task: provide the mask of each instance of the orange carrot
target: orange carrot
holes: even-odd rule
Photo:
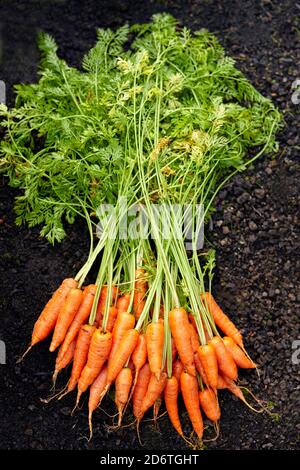
[[[242,391],[238,385],[235,382],[224,375],[222,375],[223,382],[226,384],[226,388],[233,394],[238,398],[244,402],[246,402],[244,395]]]
[[[121,312],[127,312],[127,311],[129,307],[131,298],[131,294],[129,293],[122,295],[117,301],[117,303],[116,305],[120,313]]]
[[[76,342],[76,337],[70,344],[67,350],[64,355],[60,355],[58,354],[55,365],[55,369],[52,380],[53,380],[54,385],[55,384],[58,373],[69,365],[73,359],[75,350]]]
[[[134,390],[137,380],[140,369],[143,367],[147,360],[147,353],[146,336],[142,333],[139,337],[138,342],[133,352],[131,357],[135,370],[135,375],[132,390]]]
[[[189,325],[188,316],[186,312],[183,308],[176,308],[169,312],[169,320],[171,332],[180,358],[185,368],[190,375],[196,376],[194,361],[194,356],[190,336],[190,330]]]
[[[181,426],[178,410],[178,399],[179,387],[177,379],[174,375],[173,377],[167,379],[166,385],[164,391],[164,396],[166,408],[171,422],[174,427],[181,437],[183,433]]]
[[[141,410],[142,403],[147,391],[149,382],[151,377],[151,373],[150,368],[147,362],[140,370],[137,380],[132,399],[133,403],[133,413],[135,417],[139,422],[142,417]]]
[[[197,352],[200,345],[199,337],[197,331],[191,322],[190,324],[189,322],[190,336],[193,352]]]
[[[221,413],[216,394],[212,389],[207,388],[199,392],[199,396],[200,404],[205,414],[211,421],[215,422],[219,420],[221,415]]]
[[[184,369],[183,365],[180,359],[177,359],[173,364],[172,371],[172,375],[176,378],[178,387],[178,394],[180,391],[180,378],[182,373]]]
[[[69,292],[72,288],[76,288],[78,283],[73,279],[67,277],[62,283],[58,289],[55,292],[44,308],[42,312],[36,322],[33,329],[31,343],[31,347],[43,340],[48,336],[55,327],[58,316],[61,309]]]
[[[177,356],[177,349],[175,345],[175,343],[171,338],[171,350],[172,362],[174,362]]]
[[[145,303],[145,297],[147,290],[147,281],[145,281],[145,273],[143,269],[139,268],[136,269],[135,282],[135,290],[133,304],[133,312],[137,320],[139,318],[143,310]]]
[[[197,378],[188,373],[184,372],[181,375],[181,389],[184,402],[194,430],[200,439],[202,439],[203,433],[203,422],[201,413],[200,409],[200,405],[198,389],[198,383]]]
[[[89,418],[90,440],[92,436],[92,415],[93,413],[100,404],[101,402],[101,396],[106,384],[107,374],[107,366],[105,365],[102,369],[98,376],[93,383],[90,388],[89,397],[88,407],[89,411]]]
[[[81,289],[73,288],[69,292],[61,309],[58,316],[53,335],[51,343],[49,350],[52,352],[62,343],[66,335],[67,331],[75,316],[80,306],[82,301],[83,293]]]
[[[200,296],[205,305],[207,304],[208,309],[212,316],[216,324],[224,334],[230,337],[243,349],[243,342],[242,335],[234,324],[222,310],[213,297],[209,292],[206,292]]]
[[[109,308],[109,312],[107,321],[106,326],[106,331],[111,332],[115,323],[118,313],[118,309],[115,307],[113,306]]]
[[[139,337],[139,332],[134,329],[128,329],[125,333],[119,344],[111,361],[108,362],[107,386],[107,390],[111,384],[116,378],[119,373],[124,366],[127,361],[134,350],[137,344]]]
[[[209,343],[210,344],[199,346],[198,350],[198,354],[210,387],[214,389],[217,387],[218,375],[218,366],[217,357],[213,346]]]
[[[78,392],[76,404],[78,404],[80,397],[94,381],[101,371],[101,370],[109,356],[112,344],[112,334],[108,332],[104,334],[101,330],[97,329],[93,334],[90,345],[88,355],[87,362],[81,373],[78,383]]]
[[[218,377],[217,389],[226,389],[227,387],[227,385],[224,379],[220,374]]]
[[[159,413],[162,403],[162,396],[160,395],[155,401],[154,405],[153,406],[153,420],[155,425],[157,424],[158,416],[159,418]]]
[[[166,372],[162,372],[159,379],[156,378],[156,375],[152,373],[150,379],[148,386],[147,391],[143,399],[140,412],[141,412],[142,417],[148,409],[152,406],[153,406],[156,400],[162,393],[166,384],[167,376]]]
[[[256,368],[256,367],[255,363],[250,360],[242,350],[235,342],[231,337],[225,336],[223,339],[223,341],[227,350],[229,351],[233,358],[237,366],[241,368]]]
[[[207,376],[200,359],[199,354],[198,352],[194,354],[194,360],[196,368],[197,371],[200,376],[203,383],[208,387],[210,387],[210,385]]]
[[[68,384],[67,392],[70,392],[75,389],[83,369],[86,364],[88,355],[89,348],[92,336],[97,327],[85,324],[81,327],[76,343],[74,354],[72,371],[70,380]]]
[[[125,407],[128,400],[131,387],[133,379],[131,369],[128,367],[124,367],[119,373],[116,378],[115,385],[115,403],[117,407],[118,411],[118,426],[121,426],[123,411]]]
[[[107,296],[108,287],[104,285],[101,289],[100,297],[97,308],[96,313],[96,317],[95,319],[96,325],[100,326],[103,316],[105,312]],[[113,304],[118,294],[118,289],[116,286],[112,286],[111,291],[111,298]]]
[[[126,331],[130,329],[134,328],[135,323],[135,319],[133,315],[125,312],[118,312],[118,314],[115,322],[114,325],[112,333],[113,337],[113,343],[109,359],[109,363],[111,362],[120,343]]]
[[[236,380],[238,376],[238,372],[237,367],[231,355],[227,350],[221,338],[216,335],[210,342],[214,349],[216,354],[218,365],[219,370],[225,375],[231,379]]]
[[[164,340],[164,327],[163,323],[159,322],[152,322],[147,326],[146,333],[146,338],[148,359],[150,368],[152,373],[156,376],[157,380],[159,380],[162,369],[163,352]]]
[[[62,344],[61,351],[63,355],[64,355],[70,344],[78,334],[80,329],[83,324],[87,321],[91,311],[96,291],[96,287],[93,283],[84,289],[82,302],[69,328]]]

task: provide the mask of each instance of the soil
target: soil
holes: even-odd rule
[[[237,65],[263,94],[272,98],[284,115],[285,125],[279,136],[280,150],[276,158],[262,157],[254,168],[236,177],[219,194],[209,238],[217,250],[217,270],[214,282],[214,295],[245,334],[247,349],[260,368],[259,379],[254,371],[242,373],[243,382],[260,397],[273,404],[275,416],[255,414],[227,392],[221,393],[222,416],[220,438],[215,442],[206,444],[208,449],[299,449],[299,387],[299,359],[292,343],[299,338],[299,275],[300,271],[299,246],[299,186],[300,176],[299,151],[300,105],[292,102],[292,83],[300,76],[299,65],[300,61],[299,28],[300,4],[294,1],[218,1],[214,0],[124,1],[119,0],[95,1],[2,1],[0,6],[1,64],[0,78],[6,82],[9,106],[13,104],[13,83],[36,81],[38,57],[36,42],[37,30],[44,30],[53,35],[60,46],[60,53],[72,65],[79,65],[83,55],[95,41],[95,29],[102,26],[114,28],[126,22],[147,21],[155,11],[169,11],[182,23],[194,29],[207,28],[216,34],[228,53],[236,59]],[[15,362],[24,349],[36,317],[61,278],[73,275],[84,260],[88,245],[88,237],[84,226],[79,221],[69,229],[67,240],[53,248],[39,236],[39,229],[17,228],[14,223],[13,200],[17,192],[6,186],[5,178],[0,179],[0,240],[1,244],[0,277],[1,339],[5,342],[7,350],[7,365],[1,365],[0,390],[0,449],[141,449],[133,426],[109,433],[108,427],[112,419],[99,409],[94,416],[94,439],[88,444],[86,437],[88,433],[86,403],[71,417],[74,395],[45,405],[39,399],[49,395],[53,365],[47,342],[36,347],[20,365]],[[176,435],[165,416],[159,420],[159,430],[149,420],[140,427],[144,449],[185,449],[187,445]],[[108,414],[115,413],[112,402],[108,397],[102,405]],[[60,387],[66,382],[64,373],[59,382]],[[186,430],[190,430],[182,407]]]

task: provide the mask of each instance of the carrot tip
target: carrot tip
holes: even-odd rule
[[[24,358],[29,352],[31,349],[33,345],[31,343],[28,348],[27,348],[23,354],[16,362],[16,364],[18,364],[22,362]]]

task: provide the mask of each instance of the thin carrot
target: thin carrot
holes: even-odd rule
[[[148,359],[150,368],[152,373],[156,376],[157,380],[159,380],[162,369],[163,352],[164,342],[164,327],[163,323],[159,322],[152,322],[147,326],[146,333],[146,338]]]
[[[171,338],[171,350],[172,362],[174,362],[177,356],[178,352],[174,341]]]
[[[230,337],[242,348],[244,348],[242,336],[238,329],[234,324],[222,310],[213,297],[209,292],[205,292],[201,297],[204,303],[207,304],[209,312],[211,313],[216,324],[222,332],[226,335]]]
[[[158,422],[159,413],[162,403],[162,396],[160,395],[155,401],[155,402],[153,406],[153,421],[156,426],[158,426],[157,420]]]
[[[216,353],[214,347],[209,342],[207,345],[203,345],[199,346],[198,350],[198,354],[210,387],[214,389],[217,387],[218,375],[218,365]]]
[[[118,411],[118,425],[120,428],[122,420],[123,412],[125,407],[128,400],[133,379],[132,372],[129,367],[124,367],[119,373],[116,378],[115,385],[115,403],[117,407]]]
[[[207,388],[199,392],[199,396],[200,404],[205,414],[211,421],[215,422],[219,420],[221,415],[221,413],[219,405],[216,394],[212,389]]]
[[[96,313],[96,317],[95,319],[96,325],[100,326],[103,316],[105,312],[107,296],[108,292],[108,288],[105,284],[101,289],[100,297],[97,308]],[[118,290],[117,286],[112,286],[111,289],[111,298],[113,304],[118,294]]]
[[[134,328],[135,323],[135,319],[133,315],[126,312],[121,312],[119,311],[115,322],[114,325],[112,333],[113,337],[113,342],[111,351],[109,359],[109,364],[111,362],[120,343],[126,331],[130,329]]]
[[[72,288],[69,292],[61,309],[58,316],[53,335],[49,350],[52,352],[62,343],[66,335],[68,329],[74,318],[77,313],[82,301],[83,295],[82,289]]]
[[[55,364],[55,368],[52,379],[54,386],[56,381],[58,373],[69,365],[73,359],[76,345],[76,337],[70,344],[66,352],[62,355],[62,354],[57,356],[56,362]]]
[[[208,387],[210,387],[210,385],[207,376],[200,359],[199,354],[197,351],[194,355],[194,360],[196,368],[197,371],[200,376],[203,383]]]
[[[62,344],[61,351],[63,355],[64,355],[70,344],[78,334],[82,325],[87,321],[90,314],[93,303],[96,291],[96,287],[93,283],[84,289],[82,302],[69,328]]]
[[[223,341],[227,350],[229,351],[233,358],[237,366],[241,368],[256,368],[256,364],[250,360],[242,350],[235,342],[231,337],[225,336],[223,339]]]
[[[131,295],[132,294],[128,293],[120,297],[117,301],[116,307],[118,308],[119,312],[127,312],[130,304]]]
[[[132,390],[134,390],[137,380],[139,372],[146,362],[147,360],[147,352],[146,337],[144,334],[140,334],[139,337],[138,342],[133,352],[131,357],[133,364],[135,368],[135,373],[133,385]]]
[[[178,394],[180,391],[180,380],[181,374],[184,370],[184,367],[180,359],[178,359],[174,362],[173,363],[172,372],[172,376],[174,376],[176,378],[178,387]]]
[[[143,310],[145,303],[145,297],[147,290],[147,282],[145,279],[145,272],[142,268],[138,268],[136,269],[135,280],[135,290],[133,304],[133,312],[137,320],[139,318]]]
[[[200,407],[198,384],[197,378],[188,373],[184,372],[181,375],[181,389],[184,402],[194,430],[200,439],[202,439],[203,433],[203,422]]]
[[[86,324],[81,327],[76,343],[74,354],[72,370],[70,380],[67,389],[67,393],[75,389],[83,369],[86,364],[88,355],[89,348],[92,336],[97,327]]]
[[[89,422],[90,436],[89,441],[92,437],[92,415],[93,413],[100,404],[101,402],[101,396],[106,384],[107,376],[107,366],[105,365],[102,369],[98,376],[93,383],[90,388],[89,395],[88,409],[89,411]]]
[[[151,377],[151,371],[148,363],[146,363],[140,370],[137,380],[132,399],[133,403],[133,413],[138,422],[139,422],[142,417],[141,410],[142,403],[147,391],[149,382]]]
[[[190,375],[196,376],[196,372],[194,362],[194,355],[191,342],[190,335],[190,331],[188,317],[187,312],[182,308],[175,308],[169,312],[169,320],[171,332],[180,358],[184,366]]]
[[[134,350],[137,344],[139,336],[139,332],[135,329],[131,329],[126,331],[123,337],[120,342],[118,347],[111,361],[108,362],[107,387],[106,385],[107,390],[111,384],[116,378],[119,373],[124,366],[127,361]]]
[[[191,342],[193,351],[194,353],[197,352],[200,345],[199,337],[197,331],[191,322],[190,324],[189,322],[190,338]]]
[[[101,330],[97,329],[93,334],[90,345],[88,355],[87,362],[81,373],[78,383],[78,391],[76,405],[77,406],[79,402],[80,397],[94,381],[101,371],[101,370],[109,356],[112,344],[112,335],[110,332],[104,333]]]
[[[167,380],[164,391],[164,396],[166,408],[171,422],[174,427],[181,437],[183,434],[178,411],[178,400],[179,386],[177,378],[173,376]]]
[[[148,386],[147,391],[144,397],[141,407],[141,415],[143,416],[148,409],[153,406],[156,400],[162,393],[164,389],[166,382],[167,378],[167,374],[164,372],[162,372],[159,379],[157,379],[156,375],[152,373],[150,379]]]
[[[39,317],[35,323],[32,334],[31,343],[29,347],[22,357],[21,360],[33,346],[39,342],[45,339],[52,331],[55,327],[58,316],[61,309],[69,292],[72,288],[76,288],[78,284],[74,279],[70,278],[66,278],[55,292],[44,308]]]
[[[226,348],[221,338],[215,335],[210,342],[214,349],[216,354],[218,365],[219,370],[225,375],[231,379],[236,380],[238,376],[238,372],[236,364],[233,358],[229,352]]]
[[[108,317],[106,325],[106,331],[111,332],[115,323],[118,314],[118,310],[117,307],[113,306],[109,308],[109,310]]]

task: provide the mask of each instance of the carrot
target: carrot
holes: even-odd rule
[[[194,361],[194,356],[190,336],[190,331],[188,317],[187,312],[182,308],[176,308],[169,312],[169,320],[171,332],[180,358],[185,368],[190,375],[196,376]]]
[[[115,323],[118,313],[118,309],[115,307],[113,306],[109,308],[109,312],[107,321],[106,326],[106,331],[111,332]]]
[[[136,269],[135,280],[135,290],[133,304],[133,312],[137,320],[139,318],[143,310],[145,303],[145,297],[147,290],[147,280],[146,282],[144,278],[145,276],[145,272],[142,268],[138,268]]]
[[[223,339],[223,341],[227,350],[229,351],[233,358],[237,366],[241,368],[256,368],[256,367],[255,363],[250,360],[242,350],[235,342],[231,337],[225,336]]]
[[[154,405],[153,406],[153,420],[155,425],[158,425],[157,422],[159,416],[159,412],[162,404],[162,396],[160,395],[155,401]]]
[[[220,409],[217,398],[216,394],[212,389],[206,388],[206,389],[199,392],[199,396],[200,404],[205,414],[211,421],[215,422],[219,420],[221,415]]]
[[[234,395],[241,400],[245,402],[245,398],[243,393],[239,386],[232,380],[224,375],[221,376],[223,377],[221,377],[226,385],[226,388]]]
[[[174,362],[177,356],[177,349],[173,340],[171,338],[171,350],[172,362]]]
[[[148,409],[152,406],[153,406],[158,397],[161,395],[164,389],[166,382],[167,378],[167,374],[164,372],[162,372],[159,379],[157,379],[156,375],[152,373],[150,379],[148,386],[147,391],[143,399],[140,412],[141,412],[142,417]]]
[[[210,387],[210,385],[207,376],[200,359],[198,352],[197,351],[194,355],[194,360],[196,368],[197,371],[200,376],[203,383],[208,387]]]
[[[120,313],[121,312],[127,312],[127,311],[129,307],[131,298],[131,294],[130,293],[126,293],[128,294],[125,294],[119,298],[116,305]]]
[[[194,430],[200,439],[202,439],[203,433],[203,422],[201,413],[200,409],[200,405],[198,389],[198,382],[196,377],[189,374],[190,373],[183,372],[181,375],[181,389],[184,402]]]
[[[127,361],[134,350],[137,344],[139,336],[139,332],[134,329],[128,329],[125,333],[119,344],[111,361],[108,362],[107,386],[106,387],[107,391],[111,384],[116,378],[119,373],[124,366]]]
[[[137,380],[132,399],[133,403],[133,413],[138,422],[139,422],[142,417],[141,410],[142,403],[147,391],[149,382],[151,377],[151,373],[150,368],[147,362],[140,370]]]
[[[110,332],[104,333],[100,329],[96,329],[92,336],[88,354],[87,362],[82,371],[78,383],[78,392],[76,404],[77,405],[81,396],[93,382],[99,374],[107,359],[108,359],[112,344],[112,336]]]
[[[159,380],[162,369],[163,352],[164,342],[164,327],[163,323],[159,322],[152,322],[147,326],[146,333],[146,338],[148,359],[150,368],[152,373],[156,376],[157,380]]]
[[[125,312],[118,312],[118,314],[115,322],[114,325],[112,333],[113,337],[113,342],[111,351],[109,359],[109,363],[111,362],[120,343],[126,331],[133,328],[135,323],[135,319],[133,315]]]
[[[197,352],[200,345],[199,337],[197,331],[191,322],[190,324],[189,322],[190,338],[191,342],[193,351],[194,353]]]
[[[104,389],[106,384],[107,374],[107,366],[105,365],[102,369],[98,376],[93,383],[90,388],[89,395],[88,409],[89,411],[89,422],[90,436],[89,441],[92,437],[92,415],[93,413],[100,404],[101,400],[101,395]]]
[[[176,378],[178,387],[178,394],[180,391],[180,381],[181,373],[183,372],[184,368],[182,363],[180,359],[178,359],[173,363],[172,372],[172,376],[174,376]]]
[[[216,353],[213,346],[209,343],[210,344],[199,346],[198,351],[199,358],[200,360],[209,384],[213,389],[217,388],[218,374],[218,365]]]
[[[128,400],[133,378],[131,369],[128,367],[124,367],[119,373],[116,378],[115,385],[115,403],[117,407],[118,411],[118,425],[120,428],[122,420],[123,411]]]
[[[82,289],[72,288],[69,292],[61,309],[58,316],[53,335],[49,350],[52,352],[62,343],[66,335],[67,331],[75,316],[81,304],[83,296]]]
[[[224,379],[220,374],[218,377],[217,389],[226,389],[227,387],[227,385]]]
[[[81,327],[76,343],[76,345],[74,353],[73,364],[70,381],[68,382],[67,392],[70,392],[75,389],[76,386],[87,360],[89,348],[92,336],[97,327],[86,324]]]
[[[164,396],[166,408],[171,422],[174,427],[181,437],[183,434],[178,411],[178,400],[179,386],[177,378],[173,375],[172,377],[167,379],[166,385],[164,391]]]
[[[216,335],[210,342],[214,349],[216,354],[218,365],[219,370],[225,375],[231,379],[236,380],[238,376],[238,372],[237,367],[232,356],[227,350],[221,338]]]
[[[73,278],[66,278],[47,303],[39,317],[35,323],[32,334],[31,343],[30,348],[47,337],[55,327],[58,316],[61,309],[69,292],[72,288],[76,288],[78,283]]]
[[[97,308],[95,321],[98,326],[99,326],[102,320],[104,313],[105,312],[108,287],[106,285],[101,288],[101,290],[99,302]],[[118,289],[116,286],[112,286],[111,291],[111,297],[113,304],[118,294]]]
[[[55,365],[55,370],[53,374],[53,378],[52,379],[55,386],[56,379],[59,372],[70,364],[73,359],[75,350],[76,343],[76,339],[74,339],[70,344],[67,350],[64,355],[60,354],[58,354]]]
[[[82,325],[87,321],[91,311],[96,291],[96,287],[93,283],[84,289],[82,302],[68,330],[64,340],[62,344],[61,353],[64,355],[70,344],[78,334]]]
[[[146,336],[142,333],[139,337],[138,342],[133,352],[131,357],[133,364],[135,368],[135,375],[132,389],[134,390],[137,380],[140,369],[143,367],[147,360],[147,353]]]
[[[216,324],[222,332],[226,335],[230,337],[242,348],[244,348],[242,336],[238,329],[234,324],[222,310],[213,297],[209,292],[206,292],[200,296],[205,305],[207,304],[209,312],[211,313]]]

